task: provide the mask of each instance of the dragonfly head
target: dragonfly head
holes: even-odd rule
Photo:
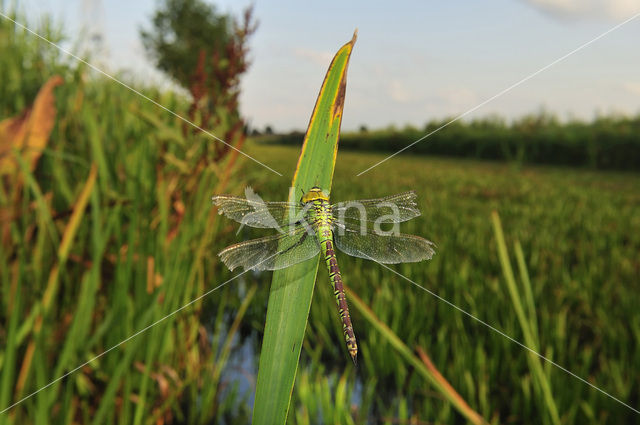
[[[302,196],[301,201],[302,205],[312,201],[319,200],[324,200],[328,201],[328,196],[324,194],[320,188],[316,186],[315,186],[309,190],[310,191],[306,193]]]

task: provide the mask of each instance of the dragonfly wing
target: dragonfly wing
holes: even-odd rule
[[[417,194],[413,191],[406,192],[377,199],[358,200],[342,202],[332,205],[332,214],[337,221],[348,223],[358,223],[362,221],[368,222],[391,223],[398,223],[406,221],[416,217],[421,214],[417,207],[416,200]]]
[[[364,235],[352,228],[348,228],[334,231],[334,238],[336,246],[342,251],[349,255],[374,261],[385,264],[393,264],[409,262],[416,262],[431,259],[435,252],[434,250],[435,244],[423,238],[414,235],[400,234],[381,234],[369,229]]]
[[[231,270],[241,266],[245,270],[275,270],[284,268],[311,258],[320,252],[320,246],[316,236],[308,233],[304,226],[298,226],[292,231],[237,243],[224,249],[219,255],[224,264]]]
[[[253,200],[223,195],[213,197],[213,202],[218,208],[218,212],[240,223],[251,227],[262,228],[278,228],[287,226],[291,223],[295,222],[296,213],[299,208],[299,205],[286,202],[266,202],[259,200]],[[292,219],[288,219],[290,211]]]

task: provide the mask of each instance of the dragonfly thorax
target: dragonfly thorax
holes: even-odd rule
[[[303,195],[300,201],[303,205],[309,203],[307,202],[311,202],[321,200],[328,201],[329,197],[323,193],[321,189],[318,187],[313,187],[307,193]]]
[[[319,187],[313,187],[303,196],[300,201],[304,211],[306,221],[314,233],[318,231],[318,237],[321,240],[331,237],[332,213],[328,198]]]

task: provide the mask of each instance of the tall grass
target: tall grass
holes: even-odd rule
[[[20,167],[25,184],[17,204],[9,195],[12,181],[4,179],[0,196],[2,224],[8,238],[0,249],[1,304],[0,317],[0,409],[31,396],[0,416],[0,423],[155,423],[174,420],[189,423],[203,423],[228,417],[247,421],[248,409],[238,393],[228,388],[228,375],[224,375],[241,321],[256,290],[245,293],[240,304],[238,290],[219,289],[205,317],[216,317],[212,328],[205,328],[201,319],[205,303],[203,299],[120,345],[123,340],[164,317],[229,277],[219,266],[211,246],[221,228],[210,205],[211,194],[235,189],[235,153],[214,161],[214,140],[183,130],[182,123],[131,92],[89,73],[84,67],[67,61],[53,47],[0,19],[0,113],[3,118],[18,114],[32,102],[38,89],[51,75],[60,74],[65,83],[56,89],[57,120],[47,146],[33,174],[25,163]],[[173,110],[187,110],[187,102],[177,95],[141,88],[147,95]],[[62,37],[49,26],[37,30],[56,42]],[[38,392],[46,385],[91,359],[82,369]],[[210,130],[215,133],[228,130],[222,126]]]

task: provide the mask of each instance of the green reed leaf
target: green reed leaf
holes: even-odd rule
[[[253,424],[284,424],[286,420],[311,303],[318,264],[318,256],[290,267],[274,271],[268,306],[263,343],[260,357],[253,417]],[[356,37],[355,32],[353,38],[337,52],[327,72],[312,114],[289,194],[289,202],[297,202],[303,193],[315,186],[321,187],[326,193],[330,191],[335,164],[345,94],[348,62]]]

